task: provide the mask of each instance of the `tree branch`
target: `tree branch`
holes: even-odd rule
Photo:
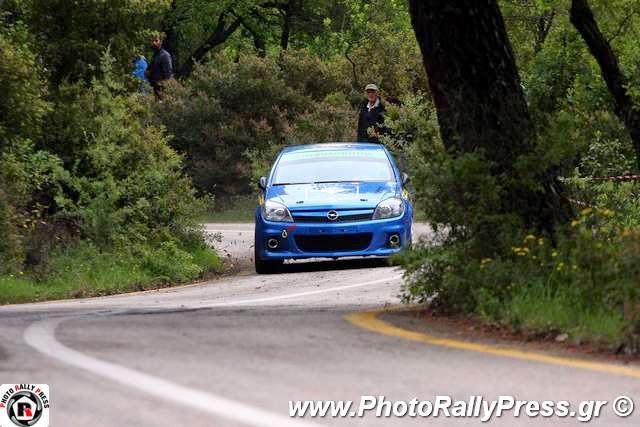
[[[536,25],[536,30],[534,52],[538,53],[541,51],[544,44],[553,25],[556,13],[554,10],[543,13],[538,19]]]
[[[592,55],[598,63],[604,80],[616,104],[615,112],[625,125],[630,134],[637,157],[637,162],[640,167],[640,115],[634,106],[633,101],[626,88],[628,81],[621,71],[617,57],[608,41],[600,30],[587,0],[572,0],[570,12],[570,20],[581,35]]]
[[[635,9],[634,9],[623,19],[619,26],[617,31],[608,39],[608,42],[611,43],[618,37],[622,34],[633,17],[639,13],[639,10]]]
[[[189,57],[183,67],[179,70],[178,74],[184,77],[190,75],[196,62],[201,61],[207,53],[217,46],[222,44],[238,29],[242,22],[242,18],[236,17],[229,25],[227,22],[229,11],[225,11],[219,16],[216,28],[206,41],[199,46]]]

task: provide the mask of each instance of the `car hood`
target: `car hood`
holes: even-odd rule
[[[374,208],[383,200],[398,195],[398,186],[396,182],[364,182],[362,183],[345,183],[301,184],[281,185],[270,187],[266,199],[282,203],[292,211],[316,209],[359,209]]]

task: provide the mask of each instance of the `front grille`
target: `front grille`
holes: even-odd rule
[[[340,223],[349,222],[366,221],[371,220],[372,214],[368,213],[369,214],[360,214],[339,216],[336,220],[329,220],[326,215],[318,216],[293,215],[294,222],[299,223]]]
[[[357,234],[323,235],[314,236],[304,235],[296,235],[295,240],[298,248],[304,252],[338,252],[361,251],[367,249],[370,244],[372,237],[372,233],[361,233]]]

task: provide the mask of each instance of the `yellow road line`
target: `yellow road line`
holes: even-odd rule
[[[389,336],[401,338],[416,342],[444,347],[476,352],[498,356],[562,366],[630,377],[640,378],[640,369],[619,365],[586,360],[575,358],[556,356],[535,352],[526,351],[494,345],[470,342],[438,337],[401,328],[381,320],[378,316],[386,312],[409,310],[404,306],[403,308],[379,309],[351,313],[344,317],[351,323],[366,330]]]

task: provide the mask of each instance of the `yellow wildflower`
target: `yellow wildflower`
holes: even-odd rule
[[[580,223],[580,221],[578,220],[573,220],[571,223],[571,227],[577,227]]]
[[[591,208],[586,208],[581,211],[581,215],[586,216],[592,213],[593,211],[593,209]]]
[[[543,238],[539,238],[541,239],[538,239],[538,244],[539,246],[543,246],[545,244],[545,240]]]
[[[525,242],[532,240],[534,240],[537,238],[533,235],[528,235],[527,237],[526,235]]]
[[[559,254],[555,251],[553,251],[551,255],[553,257],[557,257],[558,255]]]
[[[616,213],[612,210],[608,209],[604,209],[602,212],[602,215],[606,217],[613,217],[615,214]]]

